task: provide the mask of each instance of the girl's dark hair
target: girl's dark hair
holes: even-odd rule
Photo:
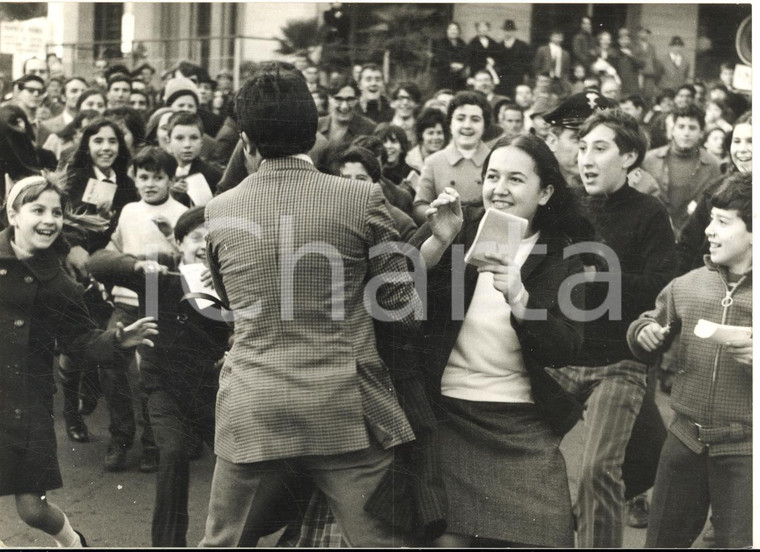
[[[513,139],[501,138],[495,143],[484,163],[481,176],[484,181],[491,157],[496,150],[509,146],[517,148],[527,154],[534,161],[534,169],[540,181],[540,185],[542,189],[552,186],[554,191],[547,203],[539,206],[533,219],[533,230],[540,231],[551,231],[557,234],[564,235],[574,242],[592,239],[589,223],[581,216],[574,197],[567,183],[561,173],[557,159],[543,140],[534,135],[522,135]]]
[[[104,105],[107,105],[107,99],[104,93],[99,89],[92,88],[86,90],[82,93],[77,101],[76,108],[79,112],[84,101],[88,98],[92,96],[97,95],[101,96],[104,102]]]
[[[109,119],[113,120],[118,123],[122,121],[133,137],[134,141],[134,146],[135,152],[145,144],[146,140],[145,124],[142,117],[139,112],[130,107],[124,106],[125,107],[110,108],[105,111],[104,116]]]
[[[378,124],[372,134],[379,138],[384,142],[389,139],[392,139],[398,142],[401,146],[401,153],[399,161],[402,162],[409,149],[409,142],[405,131],[401,127],[386,122]]]
[[[419,144],[422,143],[422,136],[425,130],[429,128],[433,128],[438,124],[440,124],[443,130],[445,143],[444,145],[448,144],[450,137],[450,129],[445,116],[439,109],[431,108],[426,108],[420,113],[415,122],[415,133]]]
[[[492,110],[490,104],[484,95],[478,92],[460,91],[454,97],[450,103],[447,115],[447,126],[450,127],[454,111],[458,108],[465,105],[475,105],[481,108],[484,120],[484,130],[488,129],[492,122]]]
[[[34,137],[31,124],[23,110],[16,105],[8,104],[0,108],[0,170],[15,181],[28,176],[38,174],[43,167],[43,164],[34,145]],[[25,131],[21,131],[14,127],[19,119],[24,122]]]
[[[117,175],[126,175],[130,160],[130,154],[126,145],[122,131],[114,121],[106,118],[101,118],[92,122],[84,128],[78,145],[71,159],[69,166],[70,170],[83,171],[87,171],[92,165],[92,161],[89,150],[89,141],[91,137],[95,135],[104,127],[109,127],[114,131],[118,144],[118,152],[112,168]]]

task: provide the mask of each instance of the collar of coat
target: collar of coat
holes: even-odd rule
[[[314,164],[309,156],[305,154],[298,154],[279,158],[264,159],[260,164],[258,172],[263,172],[294,169],[309,170],[316,170]]]
[[[476,150],[471,159],[476,166],[482,167],[484,162],[490,151],[487,145],[481,141],[478,145]],[[450,165],[454,166],[462,159],[464,158],[452,141],[444,150],[447,159]]]
[[[55,250],[52,247],[36,254],[31,258],[21,261],[34,275],[39,280],[45,282],[52,280],[58,273],[61,268],[60,260]],[[13,235],[13,227],[0,231],[0,261],[17,258],[11,246],[11,242]]]
[[[669,155],[672,145],[668,144],[652,151],[653,155],[663,159]],[[712,156],[702,147],[698,148],[699,157],[699,161],[701,165],[705,165],[709,164]]]

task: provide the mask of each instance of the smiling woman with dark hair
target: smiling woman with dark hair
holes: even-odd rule
[[[559,290],[568,277],[582,270],[578,257],[563,258],[566,246],[585,240],[587,225],[577,210],[571,193],[547,144],[535,136],[522,136],[513,141],[499,140],[483,165],[482,206],[462,206],[456,189],[447,186],[426,211],[427,222],[410,243],[419,246],[428,267],[428,320],[423,324],[422,354],[433,404],[439,405],[440,458],[449,505],[447,518],[448,532],[437,544],[452,547],[475,546],[570,547],[574,546],[571,502],[565,464],[558,445],[580,416],[581,407],[545,370],[571,363],[582,343],[582,324],[567,317]],[[491,254],[480,268],[456,260],[454,250],[471,247],[486,209],[492,209],[525,219],[528,223],[514,256]],[[452,295],[463,295],[464,314],[455,316],[456,302]],[[574,306],[582,306],[581,296],[568,297]],[[454,290],[452,280],[461,282],[462,290]],[[543,316],[530,315],[541,309]]]

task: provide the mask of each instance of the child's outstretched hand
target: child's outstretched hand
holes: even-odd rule
[[[637,336],[637,342],[646,352],[653,352],[658,349],[663,345],[670,330],[669,326],[664,328],[654,321],[640,330]]]
[[[734,356],[735,360],[742,364],[752,366],[752,361],[753,357],[752,350],[752,338],[749,339],[739,340],[728,343],[725,345],[725,349],[730,355]]]
[[[130,348],[142,344],[153,347],[155,343],[147,336],[153,336],[158,334],[158,326],[153,317],[145,317],[126,327],[121,322],[117,322],[116,327],[116,338],[118,346],[122,348]]]

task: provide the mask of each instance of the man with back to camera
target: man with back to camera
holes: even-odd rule
[[[411,544],[399,530],[370,516],[363,507],[391,464],[393,447],[415,438],[398,402],[387,369],[377,354],[372,317],[363,303],[366,281],[382,281],[370,308],[374,315],[389,314],[407,331],[416,332],[421,303],[403,258],[392,254],[368,255],[373,245],[400,240],[378,185],[361,183],[318,172],[306,153],[313,147],[317,125],[317,110],[301,74],[274,62],[263,65],[243,86],[235,99],[241,136],[248,150],[256,149],[263,159],[258,171],[234,189],[213,199],[205,209],[209,229],[207,255],[216,291],[236,314],[236,340],[222,368],[217,404],[216,449],[217,456],[203,546],[237,546],[243,535],[264,534],[265,528],[284,520],[276,505],[288,500],[288,488],[299,473],[307,472],[324,492],[348,545],[387,547]]]

